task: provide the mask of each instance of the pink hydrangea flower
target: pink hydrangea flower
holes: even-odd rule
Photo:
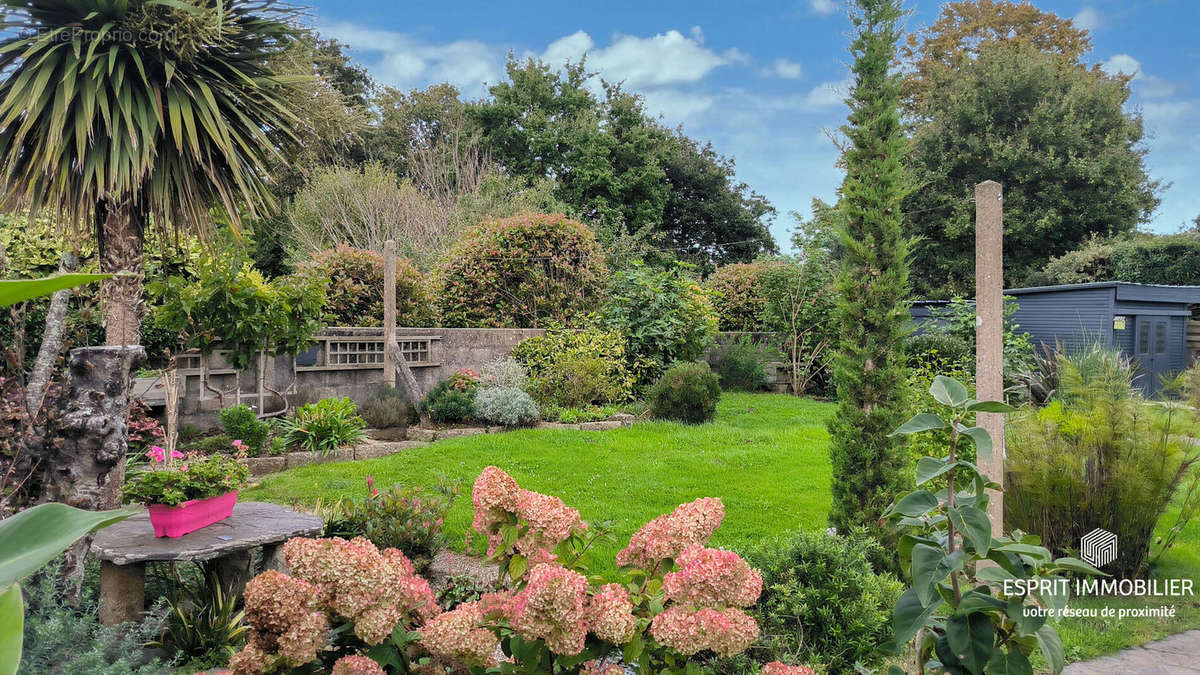
[[[778,661],[774,661],[766,664],[760,669],[760,675],[816,675],[814,670],[805,666],[793,666],[784,664]]]
[[[586,637],[585,607],[588,586],[586,578],[580,574],[556,564],[542,564],[532,569],[527,575],[527,585],[515,596],[512,607],[512,627],[525,639],[542,639],[551,652],[563,655],[574,655],[582,651]]]
[[[473,528],[479,532],[484,533],[494,524],[503,520],[506,514],[516,511],[517,499],[520,488],[513,478],[497,467],[489,466],[483,470],[473,485],[472,498],[474,509]]]
[[[688,656],[707,649],[721,656],[730,656],[740,653],[750,646],[759,635],[759,628],[754,619],[738,609],[732,608],[721,610],[706,608],[695,610],[677,605],[668,608],[653,618],[650,628],[650,632],[655,641]]]
[[[617,554],[616,561],[620,566],[634,566],[648,570],[655,568],[664,560],[676,558],[682,551],[690,546],[707,544],[713,533],[723,520],[724,510],[722,500],[715,498],[702,498],[681,505],[669,514],[662,515],[647,523],[633,535],[628,546]]]
[[[399,622],[416,624],[440,612],[428,583],[416,574],[410,561],[397,549],[380,550],[367,539],[360,537],[350,541],[338,538],[324,539],[293,538],[284,545],[283,552],[289,567],[295,576],[317,585],[323,605],[334,615],[354,622],[354,633],[369,645],[377,644],[387,637]]]
[[[293,668],[314,661],[325,645],[328,623],[324,614],[316,605],[320,590],[312,584],[274,571],[268,571],[250,580],[243,593],[246,623],[251,627],[246,647],[231,659],[230,666],[235,673],[241,674],[273,672],[279,669]]]
[[[624,644],[632,640],[636,626],[636,618],[633,614],[633,607],[627,591],[618,584],[607,584],[599,589],[589,600],[586,619],[590,631],[600,639],[613,644]]]
[[[579,512],[575,509],[567,506],[560,498],[527,490],[519,490],[515,512],[518,519],[528,525],[528,532],[519,539],[516,545],[517,549],[528,556],[539,551],[552,549],[577,530],[587,530],[587,525],[581,519]]]
[[[420,644],[432,654],[469,668],[490,668],[498,665],[495,657],[500,643],[495,634],[484,627],[485,613],[483,605],[479,601],[462,604],[453,610],[432,617],[420,630]]]
[[[357,654],[343,657],[335,662],[331,671],[331,675],[386,675],[386,671],[377,663],[369,657]]]
[[[663,587],[668,600],[697,607],[708,607],[719,608],[728,606],[747,607],[757,601],[762,589],[762,576],[734,552],[694,545],[682,552],[676,560],[680,570],[664,575]]]
[[[580,672],[581,675],[625,675],[625,670],[618,664],[608,661],[603,662],[593,659],[584,663]]]

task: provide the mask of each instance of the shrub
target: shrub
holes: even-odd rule
[[[146,646],[163,649],[175,662],[186,663],[188,670],[222,667],[244,642],[248,629],[243,620],[243,613],[237,610],[238,596],[228,594],[222,585],[216,571],[201,566],[202,579],[194,584],[180,578],[172,589],[172,595],[167,601],[168,612],[161,637]]]
[[[259,419],[254,411],[246,405],[237,405],[221,411],[220,416],[220,421],[226,436],[236,440],[241,440],[246,447],[249,456],[260,456],[266,447],[271,428],[269,423]]]
[[[704,282],[704,287],[712,294],[714,307],[718,320],[718,328],[722,331],[762,331],[766,300],[761,282],[762,265],[755,263],[734,263],[717,268]]]
[[[401,390],[394,387],[385,386],[380,388],[374,395],[360,406],[359,413],[368,427],[378,429],[406,426],[409,418],[409,409],[404,394]]]
[[[1175,235],[1144,237],[1139,237],[1116,247],[1113,253],[1113,278],[1117,280],[1151,284],[1182,285],[1200,285],[1200,236],[1196,233],[1184,233]]]
[[[384,272],[382,255],[373,251],[339,245],[335,248],[316,253],[300,267],[301,271],[327,277],[329,281],[325,310],[334,326],[380,326],[383,321],[383,290]],[[396,264],[396,316],[399,325],[414,326],[432,325],[433,318],[431,299],[424,279],[412,261],[406,258],[398,258]]]
[[[876,647],[891,638],[891,609],[904,586],[891,574],[876,574],[871,561],[883,558],[888,554],[876,540],[861,531],[844,536],[802,531],[761,544],[747,554],[747,561],[763,573],[763,593],[754,610],[762,630],[761,642],[748,653],[757,661],[765,662],[777,659],[823,664],[830,673],[853,673],[857,662],[867,666],[877,665],[881,657]]]
[[[675,364],[667,370],[649,392],[648,401],[654,416],[665,419],[672,419],[694,424],[706,422],[713,418],[721,392],[718,379],[707,363],[687,362]]]
[[[1094,234],[1078,248],[1048,261],[1042,272],[1034,275],[1033,283],[1048,285],[1082,283],[1115,280],[1113,268],[1113,254],[1121,242],[1111,239],[1102,239]]]
[[[508,427],[527,426],[539,420],[538,407],[530,396],[518,387],[479,387],[475,397],[475,413],[479,420]]]
[[[838,263],[823,249],[808,247],[805,260],[782,258],[761,262],[760,282],[765,302],[762,329],[773,332],[778,336],[780,348],[791,367],[793,393],[797,395],[809,392],[828,392],[832,387],[830,367],[837,335],[836,323],[833,319],[838,292],[834,283]]]
[[[626,359],[638,378],[637,389],[652,383],[670,363],[677,361],[693,361],[701,357],[711,342],[717,327],[717,319],[707,292],[684,274],[691,266],[681,264],[669,269],[654,269],[639,264],[615,274],[609,285],[609,299],[601,309],[600,326],[621,333],[626,339]],[[650,363],[649,369],[636,366],[639,358],[643,358]]]
[[[482,367],[479,381],[480,387],[501,387],[525,389],[528,382],[528,375],[526,367],[510,356],[490,361]]]
[[[765,388],[767,384],[766,368],[768,364],[776,359],[779,354],[764,342],[756,341],[748,335],[741,334],[721,342],[710,357],[723,388],[728,390],[757,391]]]
[[[141,457],[152,445],[160,444],[165,437],[165,433],[160,423],[151,414],[150,409],[141,399],[131,398],[126,424],[127,455]]]
[[[1118,535],[1118,558],[1104,570],[1120,578],[1146,574],[1154,529],[1180,488],[1180,484],[1200,459],[1200,450],[1186,439],[1194,431],[1195,412],[1173,405],[1165,410],[1147,405],[1133,381],[1135,368],[1125,356],[1100,344],[1058,356],[1057,390],[1051,403],[1043,409],[1027,409],[1009,425],[1005,509],[1006,525],[1039,534],[1045,547],[1057,553],[1077,550],[1081,536],[1098,527]]]
[[[163,612],[157,605],[140,623],[109,627],[102,626],[98,617],[98,603],[94,584],[85,582],[78,604],[71,601],[57,585],[62,564],[60,559],[49,564],[37,575],[22,584],[25,607],[23,645],[19,673],[55,673],[63,675],[168,675],[176,671],[170,665],[148,657],[142,645],[158,636],[163,622]]]
[[[325,521],[325,536],[334,536],[347,538],[364,537],[381,549],[397,548],[409,558],[418,572],[426,571],[434,558],[446,545],[441,525],[459,492],[458,486],[441,481],[435,489],[425,490],[420,487],[403,487],[396,485],[385,491],[375,489],[373,477],[367,477],[366,494],[358,498],[345,497],[320,512]]]
[[[475,388],[456,388],[449,378],[439,382],[427,393],[421,404],[421,413],[437,423],[458,423],[470,420],[475,416]]]
[[[592,231],[580,222],[558,215],[532,214],[503,219],[488,219],[466,232],[463,237],[446,255],[435,276],[436,302],[442,325],[452,327],[529,327],[554,322],[564,325],[577,325],[595,307],[602,295],[606,271],[602,252]]]
[[[960,336],[941,333],[922,333],[909,336],[905,342],[905,354],[909,368],[926,369],[935,374],[950,371],[974,371],[974,347]]]
[[[303,406],[297,409],[291,418],[284,419],[281,424],[284,434],[284,442],[291,447],[297,447],[305,451],[317,452],[322,456],[336,454],[342,446],[360,442],[364,436],[363,431],[365,424],[362,418],[358,416],[356,404],[350,398],[327,398],[316,403]]]
[[[932,335],[949,335],[957,338],[967,345],[968,356],[964,363],[973,373],[977,334],[975,305],[961,297],[953,297],[948,306],[932,312],[935,321],[931,323],[927,332]],[[1016,374],[1025,371],[1030,367],[1033,357],[1033,347],[1029,334],[1019,331],[1020,326],[1012,320],[1019,307],[1014,298],[1006,296],[1004,300],[1003,313],[1004,317],[1003,338],[1005,383],[1007,388],[1018,384]]]
[[[625,339],[619,332],[590,329],[575,331],[551,329],[545,335],[524,340],[513,350],[512,357],[528,369],[530,376],[530,391],[541,406],[581,407],[594,403],[607,404],[627,401],[632,398],[635,378],[629,366]]]

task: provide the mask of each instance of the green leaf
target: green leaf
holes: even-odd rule
[[[890,434],[888,436],[909,435],[931,430],[941,429],[946,426],[944,422],[938,415],[931,413],[920,413],[910,419]]]
[[[1003,611],[1006,607],[1006,603],[999,599],[978,590],[970,590],[963,594],[956,611],[965,614],[978,611]]]
[[[1061,673],[1065,665],[1065,651],[1063,643],[1055,628],[1050,625],[1043,625],[1036,633],[1038,643],[1044,657],[1054,675]]]
[[[523,576],[527,569],[528,563],[527,559],[523,555],[517,554],[512,556],[508,570],[510,578],[515,582],[519,580]]]
[[[947,643],[958,663],[972,673],[981,673],[991,656],[995,634],[990,618],[984,613],[974,613],[967,615],[957,615],[950,618],[946,624]]]
[[[976,578],[987,583],[995,585],[1003,584],[1004,581],[1019,578],[1001,566],[994,566],[980,567],[976,572]]]
[[[1026,608],[1039,609],[1032,605],[1025,605],[1020,597],[1010,599],[1005,609],[1007,616],[1016,625],[1017,635],[1023,637],[1032,635],[1046,623],[1046,614],[1041,611],[1033,611],[1026,615]]]
[[[946,576],[938,576],[940,572],[939,565],[945,560],[946,555],[943,549],[925,544],[917,544],[912,551],[912,561],[911,566],[913,582],[913,586],[922,605],[928,605],[936,595],[935,585]]]
[[[23,603],[20,585],[15,583],[0,592],[0,675],[16,675],[20,664],[23,638]]]
[[[892,505],[888,512],[898,513],[905,516],[922,516],[938,506],[938,500],[931,492],[919,490],[907,494]]]
[[[0,308],[34,298],[50,295],[57,291],[109,278],[113,275],[106,274],[94,274],[72,273],[30,280],[6,280],[0,281]]]
[[[989,515],[981,509],[971,506],[953,508],[948,510],[948,515],[950,519],[969,541],[975,550],[976,554],[984,558],[987,554],[991,543],[991,533],[992,525]]]
[[[901,645],[912,639],[941,603],[940,598],[926,606],[919,599],[916,592],[913,588],[908,588],[900,597],[893,610],[893,626],[896,644]]]
[[[1093,575],[1108,576],[1108,574],[1081,560],[1068,557],[1060,557],[1053,561],[1054,565],[1061,569],[1074,572]]]
[[[968,405],[966,409],[971,412],[999,413],[1003,414],[1015,412],[1016,408],[1000,401],[977,401]]]
[[[985,668],[988,675],[1033,675],[1033,670],[1029,660],[1018,650],[1013,648],[1006,652],[998,649],[992,653],[992,657]]]
[[[916,470],[916,485],[921,485],[935,478],[948,472],[956,466],[956,463],[952,463],[947,459],[930,457],[926,456],[921,458],[918,462]]]
[[[4,588],[35,572],[61,553],[83,535],[124,519],[142,511],[140,507],[108,511],[88,511],[57,503],[46,503],[26,510],[0,521],[0,588]]]
[[[990,458],[993,450],[993,442],[991,436],[985,429],[976,426],[974,427],[964,427],[960,431],[972,440],[976,446],[978,458],[982,461]]]
[[[934,378],[928,390],[935,400],[947,406],[960,406],[968,400],[968,393],[966,387],[954,379],[940,375]]]

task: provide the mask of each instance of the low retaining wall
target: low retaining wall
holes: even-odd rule
[[[382,327],[342,327],[325,329],[315,335],[316,344],[302,354],[259,358],[241,373],[230,366],[225,354],[219,351],[206,358],[190,353],[177,358],[180,394],[179,423],[203,428],[217,425],[219,410],[242,402],[263,414],[281,411],[284,402],[275,392],[287,393],[293,404],[298,396],[312,400],[328,397],[349,397],[359,403],[371,397],[385,381],[396,384],[390,368],[384,368]],[[463,368],[478,370],[486,363],[508,356],[520,341],[545,334],[544,329],[510,329],[398,327],[397,340],[423,392]],[[160,378],[139,378],[134,393],[152,406],[165,405],[165,386]],[[769,364],[768,382],[775,391],[787,391],[786,364]],[[718,343],[730,339],[734,334],[724,333],[718,336]],[[203,374],[208,368],[208,386],[204,384]],[[750,334],[759,340],[768,334]]]

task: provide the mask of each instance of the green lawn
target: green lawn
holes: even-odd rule
[[[463,482],[464,492],[446,522],[452,545],[460,547],[471,520],[469,486],[481,469],[493,463],[512,474],[524,488],[559,496],[591,522],[613,520],[616,543],[600,551],[597,562],[612,560],[612,556],[644,522],[698,496],[718,496],[726,503],[726,519],[714,538],[714,544],[737,549],[766,537],[798,528],[824,528],[830,503],[828,441],[825,422],[834,410],[831,404],[779,395],[728,394],[723,397],[714,423],[695,427],[659,422],[638,423],[633,428],[603,432],[532,430],[451,439],[376,460],[310,466],[268,477],[261,485],[245,491],[242,498],[304,505],[362,492],[366,476],[373,475],[377,484],[433,485],[441,474]],[[1175,619],[1065,619],[1058,624],[1071,660],[1087,659],[1200,625],[1200,597],[1174,601],[1178,612]],[[1200,588],[1200,523],[1192,522],[1155,572],[1158,576],[1194,578]],[[1075,606],[1128,606],[1165,604],[1160,600],[1100,600],[1077,600]],[[1159,528],[1173,523],[1173,511]]]
[[[309,466],[268,477],[258,487],[245,491],[242,498],[304,505],[362,492],[366,476],[373,475],[377,484],[433,485],[441,474],[463,482],[463,493],[446,521],[450,540],[460,546],[471,520],[470,486],[482,469],[493,464],[510,473],[522,487],[560,497],[592,523],[611,519],[616,540],[608,555],[598,555],[596,562],[609,561],[643,523],[687,501],[706,496],[720,497],[726,506],[726,518],[713,543],[732,549],[793,528],[825,528],[829,502],[830,469],[825,421],[832,413],[833,405],[781,395],[726,394],[721,400],[716,421],[699,427],[653,421],[614,431],[528,430],[451,439],[376,460]]]

